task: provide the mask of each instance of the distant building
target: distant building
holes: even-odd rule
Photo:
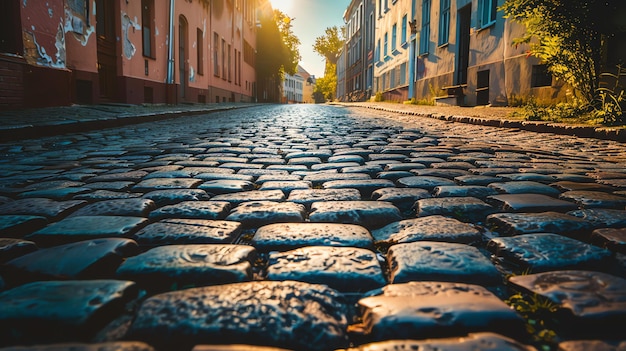
[[[299,73],[292,75],[286,74],[283,83],[283,103],[303,103],[303,92],[305,80]]]
[[[257,0],[168,1],[156,0],[57,0],[35,1],[3,0],[0,5],[0,108],[12,108],[111,102],[132,103],[157,103],[251,101],[256,100],[256,79],[255,64]]]
[[[298,65],[298,74],[304,79],[303,96],[302,102],[307,103],[314,103],[313,92],[314,94],[316,84],[316,80],[315,76],[307,72],[302,66]]]
[[[375,7],[374,0],[352,0],[344,14],[346,41],[344,48],[345,82],[345,90],[339,99],[349,101],[363,101],[369,98],[373,71],[373,56],[367,54],[373,51],[373,33],[374,28],[373,15]]]
[[[340,101],[344,101],[347,93],[346,82],[346,59],[345,61],[346,53],[346,49],[345,45],[340,51],[338,57],[336,68],[337,83],[335,95],[335,99]]]

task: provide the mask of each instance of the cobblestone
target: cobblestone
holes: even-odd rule
[[[485,109],[483,118],[466,118],[429,108],[419,111],[403,105],[240,105],[221,112],[195,106],[155,109],[149,114],[112,118],[123,107],[60,109],[50,116],[55,121],[74,110],[95,127],[99,113],[109,129],[62,129],[63,123],[46,124],[27,112],[0,128],[1,136],[20,131],[0,143],[0,350],[92,350],[100,349],[176,351],[228,349],[239,350],[381,350],[387,347],[435,347],[497,349],[572,348],[624,343],[623,328],[626,294],[626,145],[614,140],[622,134],[605,132],[603,139],[583,138],[565,134],[537,133],[525,129],[560,130],[558,126],[504,122],[503,110]],[[542,316],[528,316],[515,302],[518,295],[550,300]],[[528,333],[528,318],[545,318],[559,338],[546,341]]]

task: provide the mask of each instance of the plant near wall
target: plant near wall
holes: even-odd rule
[[[529,54],[538,58],[547,64],[550,72],[557,78],[567,83],[574,89],[577,96],[591,108],[602,104],[601,94],[609,92],[600,89],[600,72],[605,69],[602,65],[608,38],[623,34],[623,20],[619,16],[625,10],[626,4],[623,0],[506,0],[500,9],[505,12],[505,17],[524,25],[526,30],[523,36],[514,40],[515,45],[527,43],[530,47]]]
[[[613,80],[614,84],[598,88],[598,103],[593,111],[593,115],[599,118],[602,118],[604,124],[609,124],[622,123],[626,122],[623,110],[626,100],[625,91],[623,86],[621,86],[620,81],[623,77],[626,77],[626,69],[619,65],[617,67],[617,74],[609,73],[602,73],[600,77]]]

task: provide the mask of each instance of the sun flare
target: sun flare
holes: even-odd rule
[[[271,5],[273,9],[277,9],[283,12],[289,11],[291,10],[293,5],[294,5],[295,0],[270,0]]]

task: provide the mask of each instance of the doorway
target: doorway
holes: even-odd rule
[[[458,50],[456,66],[457,67],[456,76],[456,85],[462,85],[467,84],[469,60],[470,48],[471,12],[471,4],[461,8],[458,12]]]
[[[179,68],[180,90],[180,94],[179,96],[181,101],[185,101],[187,96],[188,84],[188,23],[186,19],[182,14],[179,17]]]
[[[99,81],[99,90],[100,98],[106,101],[115,100],[116,96],[117,74],[117,65],[116,44],[114,7],[115,2],[107,0],[96,0],[96,20],[97,48],[98,71]]]

